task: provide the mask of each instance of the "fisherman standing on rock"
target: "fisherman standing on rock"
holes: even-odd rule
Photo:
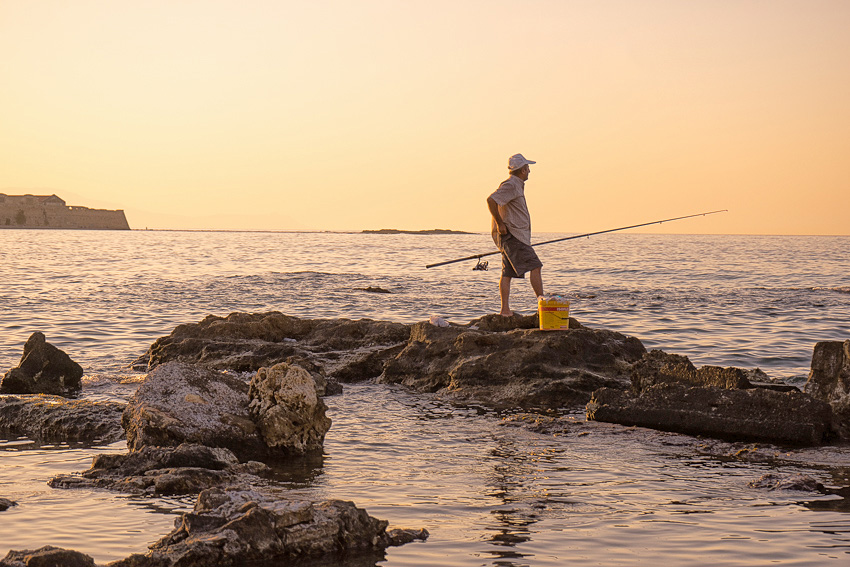
[[[525,272],[530,272],[530,282],[536,297],[543,296],[541,269],[543,265],[531,245],[531,221],[524,194],[524,186],[530,172],[530,165],[537,162],[528,160],[521,154],[515,154],[509,158],[508,168],[511,176],[501,184],[498,189],[487,198],[488,207],[492,216],[492,237],[502,256],[502,271],[499,283],[501,306],[500,314],[504,316],[514,315],[509,306],[511,278],[524,278]]]

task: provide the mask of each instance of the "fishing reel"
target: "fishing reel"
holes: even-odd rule
[[[479,257],[477,265],[473,268],[473,271],[487,271],[488,269],[488,261],[483,261]]]

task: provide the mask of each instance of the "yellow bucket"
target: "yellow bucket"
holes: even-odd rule
[[[569,329],[569,301],[559,296],[542,296],[538,298],[538,313],[540,330],[564,330]]]

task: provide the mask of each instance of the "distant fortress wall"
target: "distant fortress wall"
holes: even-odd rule
[[[0,229],[9,228],[79,229],[126,230],[130,229],[123,210],[109,210],[95,209],[79,206],[67,206],[64,200],[55,195],[46,196],[30,195],[7,195],[0,193]]]

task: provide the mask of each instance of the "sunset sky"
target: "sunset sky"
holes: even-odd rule
[[[384,0],[238,1],[0,0],[0,193],[57,194],[73,205],[124,209],[132,228],[331,230],[446,228],[482,232],[490,230],[485,199],[507,175],[507,158],[518,151],[537,163],[526,186],[535,232],[583,232],[718,209],[731,212],[648,229],[652,232],[789,234],[850,234],[850,3],[846,0],[536,0]]]

